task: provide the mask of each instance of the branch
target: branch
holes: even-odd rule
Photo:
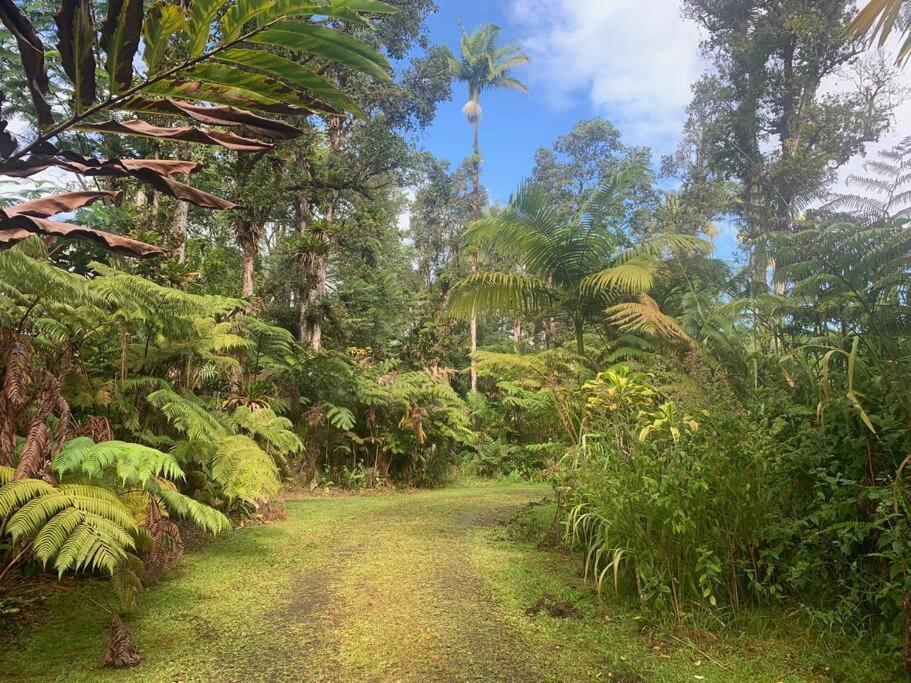
[[[237,44],[247,40],[253,36],[279,21],[283,17],[279,17],[260,26],[232,41],[227,42],[200,56],[186,61],[172,68],[158,74],[146,80],[116,96],[110,96],[105,100],[53,127],[39,136],[32,142],[16,152],[4,161],[8,162],[20,159],[37,147],[64,132],[76,124],[95,114],[122,103],[149,86],[176,75],[181,71],[192,67]]]

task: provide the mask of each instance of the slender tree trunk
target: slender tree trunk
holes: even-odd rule
[[[334,211],[335,195],[330,192],[320,211],[320,224],[309,226],[304,223],[305,217],[309,217],[308,207],[300,206],[301,225],[299,226],[300,234],[309,233],[313,240],[313,244],[302,252],[300,259],[300,272],[303,285],[299,302],[300,316],[300,336],[301,342],[308,345],[315,351],[321,350],[321,318],[318,307],[327,290],[327,253],[330,236],[326,229],[334,219]],[[330,154],[337,154],[341,149],[343,132],[342,125],[344,118],[335,115],[329,121],[328,125]]]
[[[328,236],[324,230],[318,230],[310,229],[309,233],[316,243],[313,248],[305,250],[301,257],[301,273],[306,279],[306,286],[299,302],[300,318],[300,339],[302,343],[309,346],[313,350],[318,352],[321,348],[321,318],[317,308],[326,291],[326,259],[323,253],[324,246],[328,241]]]
[[[180,264],[186,263],[186,248],[188,224],[188,211],[189,205],[185,202],[178,200],[172,225],[172,232],[177,243],[175,251]]]
[[[515,349],[517,353],[519,352],[523,334],[521,321],[519,319],[515,319],[513,325],[513,333],[514,339]]]
[[[479,122],[476,118],[473,124],[473,201],[472,220],[477,222],[480,218],[481,207],[480,184],[480,175],[481,167],[479,137]],[[471,358],[470,362],[471,392],[477,392],[477,373],[475,355],[477,348],[477,315],[473,310],[470,325],[470,348]],[[478,273],[478,254],[474,251],[471,255],[471,273]]]
[[[242,239],[243,260],[242,291],[242,296],[246,298],[254,295],[254,279],[255,261],[258,250],[258,246],[252,231],[250,231],[250,226],[246,226],[248,231],[245,238]]]

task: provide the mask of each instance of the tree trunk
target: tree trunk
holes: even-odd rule
[[[180,264],[186,263],[186,248],[188,224],[188,204],[182,201],[178,201],[175,211],[174,219],[172,225],[172,232],[177,244],[175,251]]]
[[[327,263],[321,247],[328,242],[328,236],[324,230],[311,230],[310,234],[316,242],[316,248],[308,249],[301,255],[300,266],[301,275],[305,278],[306,285],[299,301],[300,321],[300,339],[302,343],[309,346],[313,350],[318,352],[321,348],[321,317],[317,307],[326,292],[326,275]]]
[[[303,250],[300,256],[300,266],[301,288],[299,304],[300,321],[299,325],[300,341],[315,351],[321,350],[321,317],[318,307],[327,290],[327,250],[330,237],[325,228],[334,221],[334,193],[330,193],[320,211],[321,224],[310,226],[306,224],[310,209],[302,202],[299,206],[300,223],[299,228],[300,234],[309,233],[313,240],[313,245]],[[337,154],[341,149],[344,118],[335,115],[329,121],[328,125],[330,154]]]
[[[477,118],[473,123],[473,201],[472,220],[477,222],[480,218],[481,207],[480,186],[480,172],[481,168],[479,138],[479,122]],[[477,392],[477,374],[475,356],[477,349],[477,314],[473,311],[470,323],[470,349],[471,357],[470,362],[471,392]],[[471,273],[478,273],[478,253],[471,253]]]
[[[246,298],[254,296],[254,279],[255,261],[258,250],[258,246],[252,232],[248,232],[245,238],[242,239],[243,261],[242,297]]]

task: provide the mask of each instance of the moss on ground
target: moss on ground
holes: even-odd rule
[[[532,529],[519,530],[501,523],[549,492],[544,486],[493,485],[404,495],[291,501],[287,521],[239,530],[185,557],[166,578],[145,592],[141,612],[127,620],[144,654],[141,665],[129,671],[112,672],[97,667],[106,635],[107,615],[91,602],[104,600],[108,589],[102,585],[55,591],[13,644],[0,649],[0,680],[93,680],[206,681],[254,680],[525,681],[718,681],[889,680],[872,655],[856,645],[827,641],[779,613],[751,613],[722,631],[649,628],[636,610],[607,596],[600,603],[580,577],[579,559],[535,547],[549,511],[539,507],[527,517]],[[579,608],[582,619],[559,619],[525,611],[545,594]]]

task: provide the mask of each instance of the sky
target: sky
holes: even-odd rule
[[[516,74],[530,89],[528,96],[511,90],[484,93],[481,133],[483,181],[494,201],[505,201],[532,169],[534,152],[570,130],[577,120],[599,116],[607,117],[619,128],[626,144],[651,146],[656,161],[676,147],[683,125],[693,83],[709,68],[700,51],[700,31],[695,24],[681,17],[678,0],[436,0],[440,11],[428,20],[432,40],[458,50],[460,21],[470,31],[489,21],[503,28],[503,42],[518,42],[531,57],[533,62],[516,70]],[[435,123],[416,142],[422,147],[456,165],[470,155],[471,130],[460,110],[468,96],[464,85],[455,85],[453,101],[441,105]],[[867,157],[911,134],[911,96],[897,112],[895,125],[878,145],[868,146]],[[736,246],[736,226],[725,224],[716,246],[723,257],[732,259]],[[841,171],[841,183],[849,173],[862,171],[864,159],[858,156]],[[911,66],[903,71],[902,80],[911,89]],[[825,87],[835,90],[845,86],[834,82]]]

